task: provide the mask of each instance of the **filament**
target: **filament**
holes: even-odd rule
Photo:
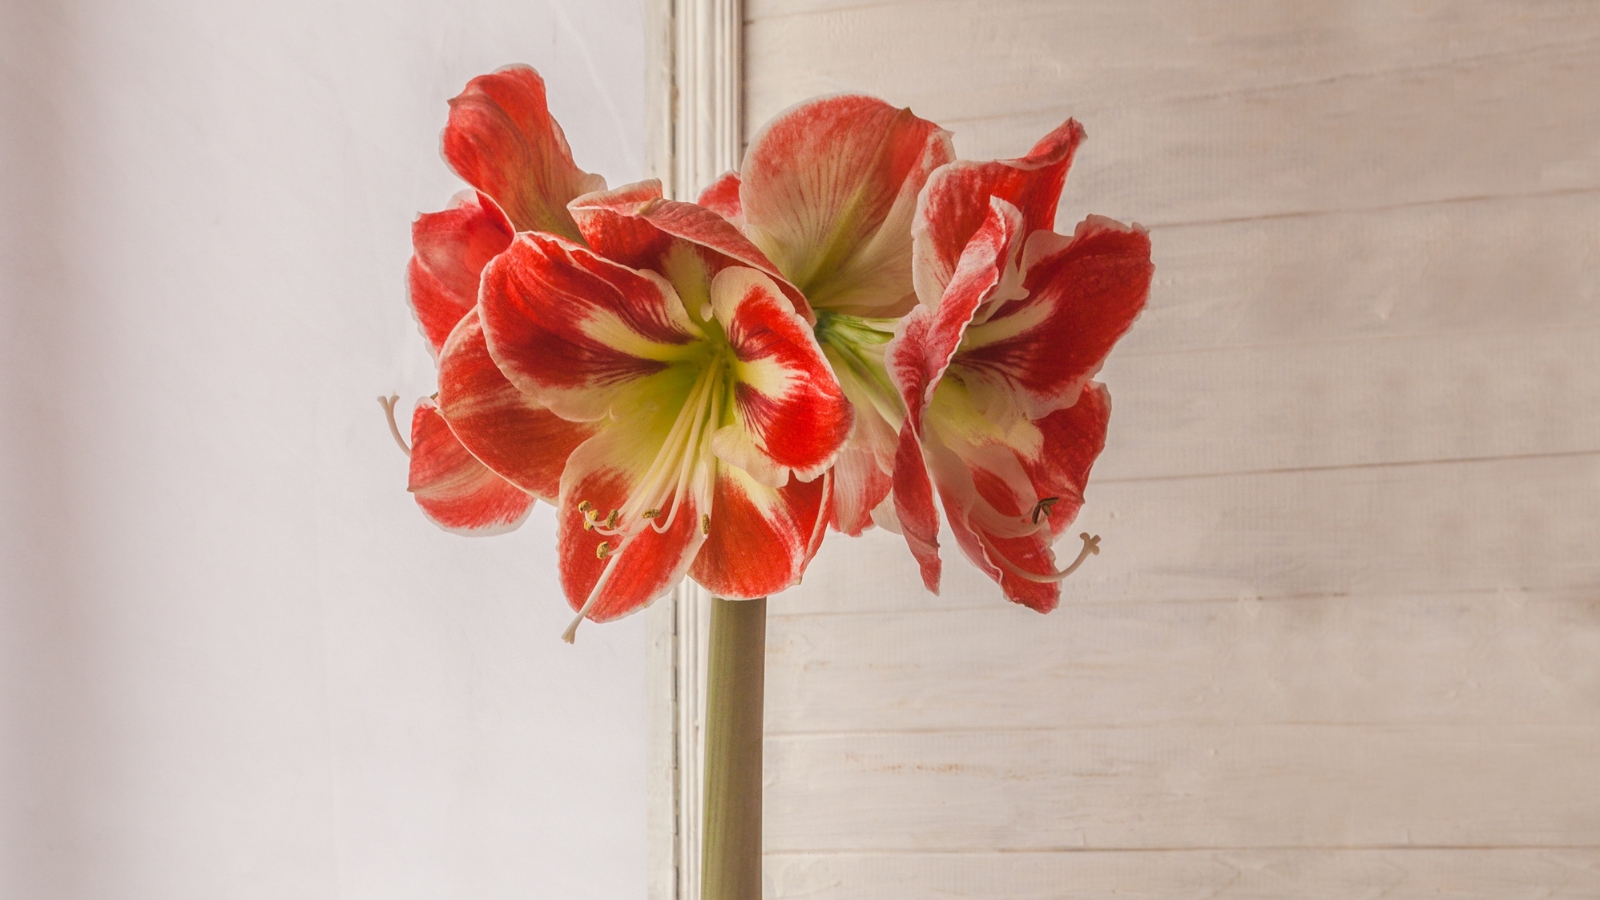
[[[1100,537],[1086,532],[1079,535],[1084,545],[1074,562],[1062,570],[1041,574],[1027,571],[1019,567],[1004,556],[980,530],[974,529],[976,535],[993,560],[1009,573],[1023,579],[1037,583],[1051,583],[1063,580],[1075,572],[1089,556],[1098,554]]]
[[[394,408],[399,399],[399,394],[392,394],[386,397],[381,396],[376,399],[384,408],[388,426],[392,437],[401,450],[410,458],[412,451],[405,441],[395,419]]]

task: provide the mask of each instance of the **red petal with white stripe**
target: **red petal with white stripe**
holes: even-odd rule
[[[788,279],[802,289],[813,308],[864,316],[899,316],[916,303],[911,275],[911,228],[917,196],[931,171],[955,158],[947,132],[932,123],[869,96],[845,95],[804,102],[773,118],[752,140],[740,173],[740,195],[745,231]]]
[[[440,360],[438,405],[456,436],[470,452],[493,471],[537,497],[553,504],[557,497],[562,471],[573,450],[595,433],[593,424],[564,420],[509,383],[489,354],[476,308],[463,319],[444,346]]]
[[[700,205],[662,199],[660,181],[650,180],[575,199],[569,207],[590,247],[605,258],[632,268],[653,270],[667,276],[686,303],[703,304],[711,279],[725,268],[736,265],[753,268],[771,277],[800,314],[810,321],[814,318],[802,292],[784,280],[769,259],[732,223],[714,211]]]
[[[579,447],[568,460],[558,507],[559,570],[565,595],[575,612],[589,607],[585,617],[596,622],[608,621],[640,609],[678,584],[706,539],[703,516],[709,511],[709,465],[696,471],[676,504],[663,504],[660,515],[641,522],[617,521],[617,525],[634,533],[626,539],[590,526],[593,518],[605,523],[613,510],[623,510],[638,489],[661,448],[658,429],[610,426]]]
[[[511,382],[562,417],[573,420],[598,420],[610,414],[617,403],[647,399],[652,390],[642,382],[693,356],[705,335],[688,315],[672,286],[655,273],[638,271],[600,257],[584,247],[550,235],[524,233],[485,269],[480,299],[482,320],[491,355]]]
[[[411,457],[408,488],[425,514],[443,529],[465,534],[490,535],[512,530],[526,517],[535,499],[490,470],[467,451],[431,402],[424,401],[414,410],[411,433]]]
[[[524,66],[513,66],[471,80],[461,94],[450,101],[450,115],[441,140],[445,159],[462,178],[497,202],[518,231],[542,231],[577,239],[579,235],[565,205],[574,198],[605,187],[604,179],[577,168],[562,130],[549,113],[544,82],[534,69]]]
[[[750,599],[774,594],[798,582],[819,541],[829,479],[823,477],[810,482],[791,481],[782,488],[769,488],[739,469],[723,465],[713,490],[710,534],[696,557],[689,575],[716,596],[731,599]]]
[[[967,329],[952,367],[959,368],[980,409],[1001,418],[1012,408],[1033,420],[1076,403],[1079,390],[1099,369],[1117,340],[1129,329],[1145,305],[1153,271],[1148,233],[1136,226],[1127,226],[1104,217],[1092,216],[1079,225],[1071,239],[1049,232],[1033,232],[1022,255],[1022,284],[1028,295],[995,305]]]
[[[852,409],[821,350],[809,325],[796,311],[772,279],[752,268],[736,267],[723,270],[714,279],[710,291],[712,308],[726,335],[734,358],[732,374],[734,423],[720,428],[711,444],[720,458],[740,467],[771,488],[787,484],[790,472],[803,481],[813,480],[829,467],[851,430]]]
[[[1053,228],[1057,204],[1076,149],[1084,138],[1084,130],[1075,120],[1069,120],[1039,141],[1024,158],[984,162],[956,161],[933,172],[919,198],[912,229],[915,265],[914,276],[918,295],[927,305],[937,305],[971,237],[979,230],[988,214],[991,198],[1002,199],[1021,211],[1021,235]]]

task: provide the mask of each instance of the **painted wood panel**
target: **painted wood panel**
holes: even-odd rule
[[[768,739],[765,834],[767,852],[960,851],[1024,851],[1082,849],[1600,846],[1600,725],[1378,726],[1240,724],[1211,726],[781,736]]]
[[[1600,454],[1412,464],[1119,482],[1091,482],[1088,503],[1074,528],[1102,535],[1102,551],[1063,585],[1063,602],[1194,601],[1230,599],[1293,599],[1324,596],[1389,597],[1412,594],[1465,594],[1530,591],[1587,597],[1600,582]],[[988,607],[1003,603],[996,587],[964,560],[945,535],[945,587],[938,597],[924,592],[901,537],[875,530],[855,540],[831,535],[801,583],[773,600],[769,614],[895,612]],[[855,651],[870,657],[874,648],[864,644]]]
[[[1224,725],[1241,722],[1294,724],[1574,724],[1600,725],[1600,593],[1599,587],[1571,595],[1517,592],[1360,597],[1315,597],[1283,602],[1248,599],[1181,602],[1076,603],[1045,616],[1004,605],[920,613],[775,616],[769,623],[768,735],[1058,728],[1084,726]]]
[[[1600,325],[1600,277],[1596,277],[1600,242],[1600,195],[1479,199],[1390,210],[1283,217],[1245,222],[1159,228],[1152,231],[1155,280],[1149,307],[1115,353],[1112,364],[1142,353],[1343,340],[1356,337],[1503,331]],[[1071,195],[1059,218],[1074,222],[1095,207],[1083,197]]]
[[[1149,309],[1101,373],[1115,397],[1112,431],[1077,528],[1103,535],[1103,552],[1066,584],[1062,608],[1046,618],[1005,604],[949,542],[943,595],[926,595],[898,536],[831,537],[801,585],[772,601],[768,685],[768,895],[778,897],[1588,897],[1600,889],[1600,477],[1600,91],[1600,6],[1591,3],[1334,0],[1288,4],[1135,0],[746,0],[746,129],[810,94],[863,89],[942,122],[965,157],[1014,156],[1070,114],[1090,132],[1062,202],[1061,231],[1090,211],[1150,225],[1157,269]]]
[[[1000,897],[1010,900],[1103,900],[1112,897],[1134,900],[1272,900],[1323,897],[1345,900],[1440,900],[1586,900],[1600,895],[1600,852],[1586,847],[1530,850],[1468,849],[1163,851],[1154,853],[1077,851],[1056,853],[845,855],[827,856],[773,854],[766,858],[776,897],[826,896],[832,900],[902,900],[907,897],[934,896],[959,900]]]
[[[963,157],[1014,157],[1069,115],[1084,121],[1090,137],[1076,164],[1065,202],[1090,198],[1097,212],[1153,226],[1335,210],[1386,208],[1444,200],[1597,190],[1600,186],[1600,149],[1593,124],[1600,115],[1600,62],[1592,10],[1577,14],[1585,24],[1549,31],[1502,52],[1443,54],[1455,45],[1441,36],[1439,61],[1415,65],[1397,44],[1392,68],[1345,68],[1330,61],[1352,45],[1348,37],[1316,31],[1314,22],[1285,26],[1320,53],[1281,46],[1287,77],[1263,80],[1235,76],[1257,68],[1248,57],[1230,57],[1226,41],[1192,67],[1167,66],[1181,36],[1204,45],[1208,34],[1168,30],[1169,42],[1110,41],[1088,59],[1121,53],[1114,76],[1055,47],[1065,36],[1078,33],[1073,4],[1034,4],[1038,21],[1005,15],[1011,4],[891,5],[753,22],[748,27],[747,126],[754,126],[804,95],[861,89],[906,105],[952,129]],[[1359,33],[1378,34],[1404,14],[1372,11]],[[1482,15],[1480,42],[1493,42],[1504,16]],[[1330,60],[1327,68],[1294,69],[1305,56]],[[883,53],[882,40],[891,32],[904,53]],[[795,50],[800,47],[827,47],[825,61]],[[968,72],[1000,72],[1009,82],[998,84]],[[963,73],[961,78],[929,77],[929,69]],[[1127,36],[1136,34],[1136,22],[1124,19]],[[1320,4],[1331,18],[1341,4]]]

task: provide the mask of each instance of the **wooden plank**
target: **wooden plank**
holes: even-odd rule
[[[1600,15],[1586,2],[1483,2],[1467,7],[1446,0],[1394,3],[1383,0],[1310,0],[1290,5],[1218,0],[1192,0],[1178,6],[1161,0],[1007,0],[914,0],[876,4],[859,0],[746,0],[746,21],[752,51],[747,81],[753,124],[800,98],[849,90],[878,90],[930,117],[963,121],[1026,114],[1054,104],[1084,105],[1110,100],[1164,101],[1377,74],[1411,72],[1583,45],[1600,39]],[[882,53],[887,34],[908,52]],[[946,65],[922,67],[921,60],[939,60]]]
[[[1374,212],[1359,212],[1156,229],[1152,234],[1156,272],[1149,307],[1118,349],[1115,358],[1151,352],[1337,340],[1362,337],[1600,326],[1600,193],[1563,196],[1468,201]],[[1063,210],[1063,223],[1077,219],[1084,209]]]
[[[1252,70],[1253,62],[1222,53],[1169,74],[1155,46],[1093,78],[1102,68],[1074,57],[1049,37],[1069,32],[1071,3],[1037,7],[1045,25],[993,14],[974,21],[977,7],[952,6],[948,15],[883,7],[754,22],[747,35],[752,66],[747,91],[750,127],[805,96],[844,89],[864,90],[907,105],[953,129],[963,157],[1015,156],[1070,114],[1085,122],[1091,136],[1068,186],[1067,205],[1152,225],[1227,220],[1334,210],[1371,209],[1483,196],[1515,196],[1600,188],[1600,96],[1590,87],[1600,82],[1599,11],[1574,12],[1571,31],[1554,21],[1533,28],[1541,36],[1525,48],[1409,68],[1355,71],[1322,78],[1314,66],[1282,84],[1242,84],[1230,73]],[[961,65],[905,65],[902,53],[882,53],[882,35],[891,32],[920,59],[959,60]],[[978,71],[991,71],[1014,86],[1002,92],[986,82],[969,93],[962,89]],[[1352,42],[1336,35],[1328,37],[1327,52],[1348,52]],[[972,65],[972,45],[989,47],[994,59]],[[1292,42],[1278,44],[1291,71],[1299,57]],[[1508,12],[1485,18],[1482,28],[1505,27]],[[1102,53],[1123,54],[1127,40],[1108,42]],[[1302,22],[1286,31],[1319,42]],[[1169,78],[1178,94],[1159,89]],[[1367,27],[1381,33],[1386,18]]]
[[[1247,725],[1226,727],[1134,728],[775,737],[768,740],[766,847],[770,853],[808,852],[1216,848],[1600,846],[1600,726],[1375,726]]]
[[[832,900],[888,900],[932,896],[957,900],[1068,900],[1208,898],[1215,900],[1346,900],[1381,897],[1385,900],[1556,900],[1600,897],[1600,851],[1586,848],[1520,850],[1516,849],[1263,850],[1132,852],[1061,852],[1057,853],[842,855],[819,856],[767,854],[766,867],[774,899],[826,896]]]
[[[1064,584],[1063,604],[1093,601],[1238,599],[1316,596],[1386,596],[1492,591],[1584,592],[1600,583],[1600,455],[1590,454],[1126,482],[1090,482],[1088,503],[1074,528],[1102,535],[1102,552]],[[772,614],[909,611],[937,608],[982,608],[1004,603],[995,586],[962,558],[946,534],[944,591],[938,598],[910,586],[919,584],[915,566],[898,535],[876,530],[854,540],[831,534],[800,585],[778,596]]]
[[[1114,354],[1099,377],[1111,388],[1115,412],[1107,446],[1095,475],[1108,480],[1290,469],[1600,451],[1600,364],[1591,359],[1600,347],[1600,329],[1450,334],[1133,356]]]
[[[1508,594],[1174,603],[1073,604],[1044,617],[1000,607],[939,612],[774,617],[769,623],[768,734],[1252,723],[1600,724],[1600,587],[1579,600]]]

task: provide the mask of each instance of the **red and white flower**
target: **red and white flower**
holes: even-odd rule
[[[912,273],[912,226],[919,192],[931,171],[955,158],[948,133],[934,124],[869,96],[845,95],[806,101],[778,115],[755,135],[739,172],[726,175],[703,193],[699,202],[737,223],[785,277],[802,291],[816,315],[816,336],[855,411],[855,426],[834,470],[833,526],[851,535],[859,534],[877,518],[892,526],[892,511],[884,501],[890,490],[897,433],[905,410],[884,368],[883,353],[898,318],[917,305]]]
[[[700,206],[662,199],[657,182],[579,198],[570,205],[587,246],[551,234],[523,233],[485,271],[480,305],[490,353],[516,388],[565,419],[586,423],[595,431],[568,459],[560,484],[560,565],[563,587],[580,616],[603,622],[638,609],[673,586],[686,572],[720,597],[762,597],[795,583],[820,542],[830,481],[825,476],[851,427],[851,410],[811,331],[799,292],[781,280],[761,252],[719,215]]]
[[[894,487],[895,511],[929,589],[937,592],[940,574],[936,496],[965,555],[1000,584],[1009,599],[1043,612],[1058,605],[1060,580],[1098,547],[1087,534],[1077,562],[1057,571],[1051,542],[1078,514],[1090,468],[1103,447],[1111,403],[1104,387],[1090,380],[1145,305],[1152,272],[1148,234],[1142,229],[1092,215],[1069,238],[1050,231],[1067,169],[1084,132],[1069,120],[1021,159],[946,165],[931,175],[920,197],[914,228],[915,283],[922,304],[906,316],[888,350],[889,372],[907,408],[906,426],[900,431]]]
[[[638,609],[672,587],[687,572],[721,597],[762,597],[796,582],[820,542],[832,482],[828,474],[852,423],[851,410],[814,337],[806,297],[733,225],[708,208],[665,200],[656,181],[605,191],[603,181],[578,169],[545,103],[543,82],[530,68],[515,67],[473,80],[452,105],[443,141],[445,158],[475,189],[449,210],[419,218],[408,282],[420,326],[440,362],[440,391],[413,416],[412,490],[431,519],[454,530],[489,533],[516,526],[536,497],[557,503],[562,583],[579,621],[612,619]]]

